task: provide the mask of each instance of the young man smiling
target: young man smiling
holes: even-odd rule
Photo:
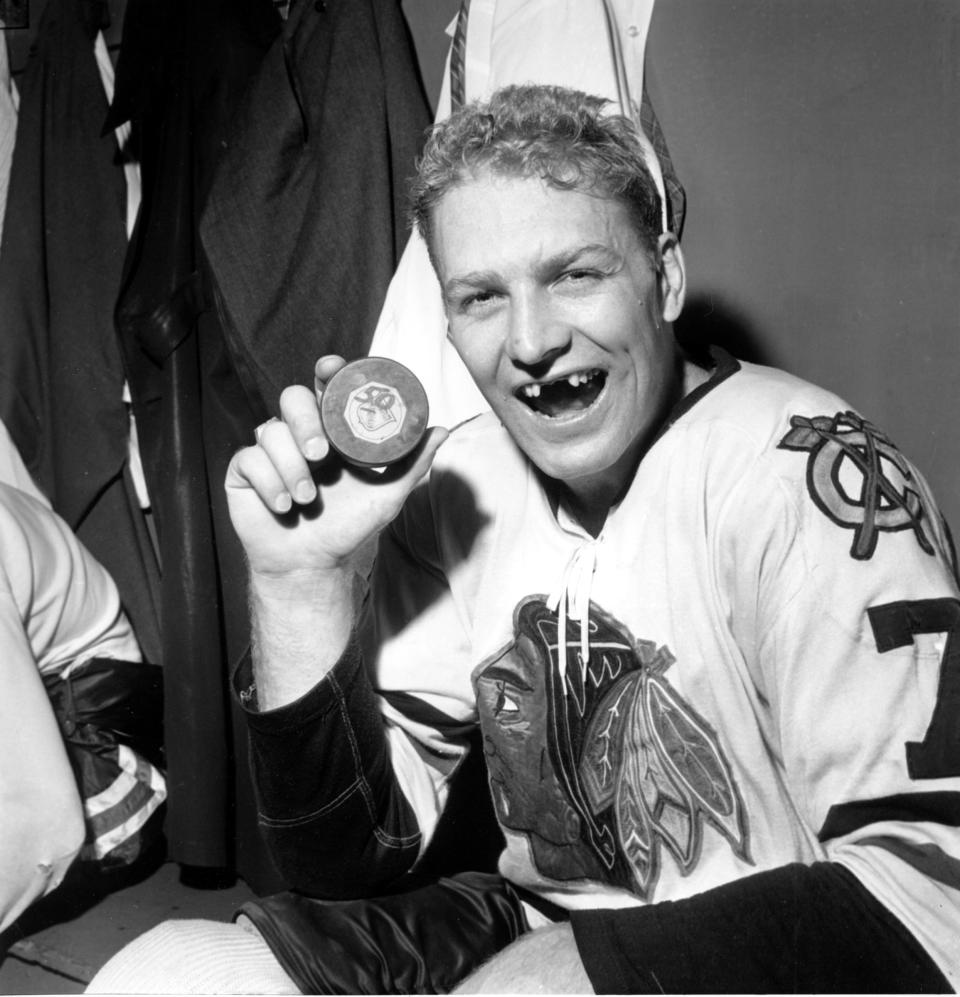
[[[592,533],[598,533],[608,510],[623,494],[642,455],[676,403],[707,378],[707,372],[678,356],[670,322],[680,314],[684,293],[684,265],[676,237],[668,232],[654,239],[634,226],[626,203],[576,189],[557,189],[537,176],[505,176],[481,168],[472,182],[453,188],[435,205],[429,235],[447,309],[450,337],[488,403],[516,443],[543,474],[559,483],[575,514]]]
[[[452,340],[493,410],[450,433],[434,429],[409,461],[380,475],[347,468],[328,451],[312,390],[290,387],[255,445],[236,455],[226,481],[234,523],[248,553],[255,643],[251,670],[237,679],[248,714],[264,831],[296,892],[246,905],[247,929],[224,927],[219,955],[207,949],[205,969],[236,952],[284,969],[291,989],[316,992],[576,992],[931,991],[955,985],[958,977],[960,772],[955,636],[960,609],[946,529],[923,480],[884,435],[835,396],[784,374],[717,355],[699,364],[677,347],[671,325],[683,306],[685,271],[676,237],[661,228],[658,196],[630,122],[605,116],[602,100],[555,88],[514,87],[457,114],[434,130],[415,186],[416,214],[442,284]],[[404,893],[404,883],[432,834],[471,729],[480,726],[492,797],[505,842],[497,876],[460,876]],[[126,962],[176,988],[202,928],[165,926],[130,949]],[[368,598],[358,611],[357,556],[374,536],[380,545]],[[109,967],[94,989],[129,989],[131,977]],[[317,363],[318,392],[343,362],[327,357]]]

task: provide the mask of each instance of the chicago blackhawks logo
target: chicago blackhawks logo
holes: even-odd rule
[[[699,860],[707,828],[712,827],[743,861],[749,862],[745,811],[732,772],[714,731],[671,686],[665,675],[675,660],[668,650],[649,641],[634,641],[619,623],[592,605],[590,613],[590,659],[585,666],[573,636],[567,648],[568,668],[561,679],[557,618],[538,596],[522,601],[515,614],[515,640],[480,668],[475,679],[491,789],[502,825],[527,836],[534,863],[541,874],[560,881],[587,877],[626,889],[645,899],[652,898],[666,851],[682,876],[690,873]]]
[[[869,559],[875,551],[880,533],[912,529],[922,550],[933,555],[934,549],[925,532],[925,525],[929,518],[919,491],[914,486],[914,475],[910,464],[882,432],[851,411],[832,416],[791,417],[791,428],[778,445],[782,449],[809,452],[807,471],[808,490],[815,503],[834,523],[855,533],[850,555],[859,560]]]

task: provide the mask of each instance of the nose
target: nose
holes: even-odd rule
[[[511,303],[506,349],[508,356],[517,366],[536,367],[549,363],[553,358],[562,354],[569,346],[571,334],[570,328],[560,315],[555,314],[543,296],[534,292],[516,295]]]

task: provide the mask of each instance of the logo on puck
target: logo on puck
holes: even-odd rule
[[[378,382],[367,382],[348,394],[344,410],[344,419],[351,431],[358,439],[377,444],[385,442],[401,432],[406,414],[406,406],[401,395],[394,387]]]

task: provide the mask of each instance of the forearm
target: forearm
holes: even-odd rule
[[[4,930],[32,903],[58,886],[83,844],[85,832],[82,805],[74,776],[48,703],[40,703],[44,710],[35,712],[21,699],[18,705],[26,722],[26,728],[19,728],[13,720],[0,740],[5,749],[0,765],[0,812],[3,831],[0,835],[0,931]]]
[[[9,601],[0,600],[0,679],[3,683],[0,698],[0,930],[4,929],[32,902],[56,887],[82,846],[85,832],[82,805],[77,785],[60,730],[19,617]]]
[[[446,432],[436,427],[429,431],[416,451],[379,476],[351,467],[330,454],[319,415],[318,400],[327,379],[343,367],[342,357],[324,357],[316,364],[314,391],[298,384],[287,388],[280,397],[281,420],[271,419],[256,429],[257,444],[236,452],[227,470],[225,487],[231,521],[244,549],[250,572],[249,585],[255,675],[262,708],[274,708],[296,700],[331,669],[345,646],[354,622],[354,582],[356,571],[383,528],[396,517],[412,488],[425,476]]]
[[[848,871],[833,863],[819,863],[813,866],[793,865],[761,873],[683,900],[627,909],[574,912],[571,919],[580,955],[597,993],[716,992],[949,992],[946,980],[913,937]]]
[[[253,674],[260,710],[272,710],[297,700],[317,684],[334,666],[345,650],[354,624],[355,604],[354,592],[355,576],[351,569],[321,571],[303,571],[282,575],[251,573],[249,581]]]
[[[84,829],[80,800],[76,793],[62,800],[61,805],[41,799],[35,791],[24,807],[14,806],[0,793],[4,800],[0,806],[4,823],[4,838],[0,852],[0,931],[5,930],[33,903],[59,885],[82,846]]]

